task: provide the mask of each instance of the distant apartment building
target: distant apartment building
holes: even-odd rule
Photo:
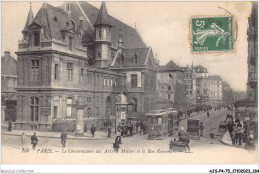
[[[185,96],[185,93],[181,91],[185,89],[183,85],[183,74],[184,74],[183,70],[172,61],[171,61],[166,64],[167,65],[161,66],[159,68],[159,73],[157,79],[157,97],[158,95],[157,102],[157,108],[177,107],[179,108],[183,107],[182,104],[182,100]]]
[[[192,67],[192,73],[194,73],[196,81],[196,103],[200,105],[201,104],[209,104],[209,90],[208,77],[208,73],[207,68],[204,67],[200,65],[198,66],[196,66]]]
[[[209,90],[209,104],[214,107],[219,105],[223,104],[223,97],[222,93],[223,95],[222,86],[222,81],[221,77],[217,75],[212,75],[214,76],[208,76]]]
[[[226,81],[222,81],[222,97],[223,103],[225,106],[230,105],[234,104],[233,103],[233,91],[229,85]]]
[[[195,75],[192,70],[192,67],[187,66],[183,68],[184,70],[184,78],[185,90],[187,98],[188,101],[186,101],[190,104],[196,104],[196,80]]]
[[[4,121],[15,121],[16,119],[16,103],[17,105],[16,99],[17,75],[17,61],[11,56],[9,51],[5,51],[4,54],[1,59],[1,110],[2,123]]]

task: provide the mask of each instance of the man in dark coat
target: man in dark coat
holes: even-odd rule
[[[10,120],[8,123],[8,131],[12,131],[12,122]]]
[[[209,119],[209,112],[207,112],[207,116]]]
[[[108,136],[106,137],[111,138],[111,128],[112,127],[108,126]]]
[[[61,143],[63,147],[64,149],[66,145],[67,133],[63,130],[61,134]]]
[[[114,151],[117,153],[120,147],[119,144],[121,144],[120,141],[121,137],[120,139],[120,136],[117,136],[115,140],[115,143],[113,145]]]
[[[95,131],[95,127],[93,123],[91,127],[92,138],[94,138]]]
[[[34,151],[36,147],[36,146],[38,143],[38,139],[36,135],[36,133],[34,133],[31,137],[31,144],[33,145],[32,148]]]

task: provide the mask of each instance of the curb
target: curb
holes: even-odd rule
[[[225,133],[224,133],[220,141],[222,144],[232,147],[244,149],[246,150],[244,147],[240,146],[236,146],[232,144],[226,143],[226,142],[222,140],[224,136]]]
[[[109,139],[107,137],[105,138],[86,138],[88,137],[84,138],[74,137],[73,138],[69,137],[66,139],[79,140],[102,140]],[[53,138],[60,139],[60,137],[56,137],[46,136],[38,136],[36,137],[47,138]],[[17,136],[22,136],[19,134],[9,134],[3,133],[2,135]],[[25,135],[28,137],[31,137],[29,136]],[[109,138],[112,139],[114,138]]]

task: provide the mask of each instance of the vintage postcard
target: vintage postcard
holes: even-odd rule
[[[1,18],[2,22],[1,93],[1,159],[3,164],[258,164],[258,158],[258,34],[258,2],[165,2],[147,1],[143,2],[133,1],[129,2],[97,1],[50,2],[26,1],[12,2],[4,1],[2,5]],[[256,170],[247,172],[260,172]]]

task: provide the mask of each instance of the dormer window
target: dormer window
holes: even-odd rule
[[[55,15],[54,20],[54,22],[58,23],[57,22],[57,17]]]
[[[137,64],[138,63],[138,59],[137,55],[135,55],[134,60],[134,64]]]
[[[34,32],[33,35],[33,46],[39,46],[40,44],[40,36],[39,32]]]
[[[71,20],[72,28],[73,26],[73,31],[76,31],[76,25],[75,21]]]
[[[125,59],[123,55],[121,58],[121,63],[124,64],[125,63]]]

